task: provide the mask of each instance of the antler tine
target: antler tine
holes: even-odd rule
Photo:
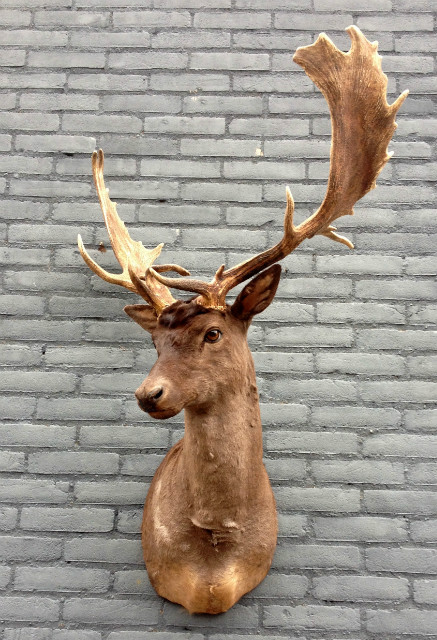
[[[175,301],[169,290],[151,276],[145,274],[161,252],[163,245],[162,243],[152,249],[146,249],[141,242],[133,241],[116,210],[116,204],[110,200],[108,190],[105,186],[103,174],[104,162],[104,155],[101,148],[98,152],[94,151],[92,155],[92,166],[94,181],[104,218],[105,223],[114,253],[122,269],[122,274],[111,274],[98,265],[89,255],[85,249],[80,234],[78,238],[79,250],[83,258],[88,265],[99,277],[108,282],[120,285],[138,294],[154,307],[158,314],[166,307]],[[179,273],[188,274],[186,270],[176,265],[161,265],[160,269],[174,270]]]

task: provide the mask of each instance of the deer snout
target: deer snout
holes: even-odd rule
[[[164,394],[164,389],[162,385],[155,385],[151,388],[145,388],[142,386],[136,390],[135,394],[138,403],[141,409],[147,412],[155,410],[157,408],[157,404],[159,400]]]

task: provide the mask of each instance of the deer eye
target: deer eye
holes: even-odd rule
[[[217,342],[221,339],[222,335],[221,331],[217,329],[211,329],[205,334],[204,339],[206,342],[213,343]]]

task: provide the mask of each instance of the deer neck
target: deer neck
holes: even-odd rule
[[[245,517],[257,494],[263,471],[262,454],[262,433],[258,394],[252,357],[250,353],[245,373],[234,380],[229,380],[218,398],[207,407],[189,407],[185,409],[185,430],[183,454],[184,468],[192,523],[205,529],[220,530],[242,530]]]

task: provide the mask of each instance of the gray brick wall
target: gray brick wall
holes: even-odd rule
[[[436,226],[434,175],[437,167],[435,97],[437,89],[434,0],[0,0],[0,191],[3,196],[0,226],[1,299],[0,352],[0,639],[5,640],[238,640],[291,638],[295,640],[365,640],[437,637],[437,479]],[[312,212],[323,196],[328,168],[330,126],[326,102],[291,57],[296,47],[310,44],[323,29],[341,48],[349,47],[344,29],[353,22],[380,45],[391,100],[408,87],[412,93],[402,108],[393,144],[394,157],[352,219],[341,219],[338,226],[356,243],[355,252],[320,237],[308,242],[283,262],[286,269],[275,302],[254,325],[249,336],[257,367],[265,432],[265,457],[279,507],[280,537],[273,567],[265,582],[222,617],[192,616],[154,594],[142,564],[139,533],[142,505],[151,477],[170,444],[181,435],[182,416],[163,423],[152,422],[136,406],[133,393],[155,358],[149,337],[122,313],[132,296],[95,278],[79,257],[75,239],[79,230],[91,254],[107,269],[115,266],[109,245],[91,179],[90,152],[99,145],[106,151],[106,182],[134,236],[150,246],[165,241],[165,261],[176,261],[206,279],[222,261],[231,264],[274,243],[280,235],[287,183],[296,199],[298,220]]]

